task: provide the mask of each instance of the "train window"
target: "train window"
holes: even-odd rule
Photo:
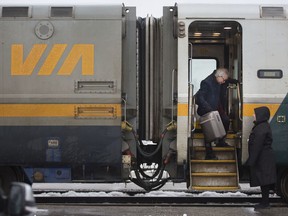
[[[3,7],[2,10],[2,17],[28,17],[28,13],[29,9],[28,7]]]
[[[214,71],[217,67],[217,60],[215,59],[194,59],[193,57],[192,62],[192,71],[193,75],[192,78],[192,82],[194,86],[194,91],[196,92],[199,90],[201,81],[204,79]]]
[[[257,74],[258,78],[262,78],[266,79],[264,78],[277,79],[281,79],[283,77],[283,73],[282,70],[261,70],[263,69],[259,70],[258,69]]]
[[[72,17],[73,15],[73,7],[51,7],[51,17]]]

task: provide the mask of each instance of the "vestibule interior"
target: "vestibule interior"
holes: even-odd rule
[[[239,133],[242,127],[241,116],[242,103],[241,96],[242,70],[242,29],[240,24],[235,21],[193,21],[189,27],[189,72],[193,86],[193,95],[197,92],[200,86],[201,81],[213,72],[217,67],[224,67],[228,69],[230,77],[236,79],[240,82],[240,86],[232,85],[228,87],[228,100],[227,107],[225,107],[227,113],[230,119],[230,127],[229,132],[234,133]]]

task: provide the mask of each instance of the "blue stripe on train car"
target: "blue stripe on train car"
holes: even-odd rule
[[[270,123],[273,135],[273,142],[272,146],[275,153],[277,165],[288,165],[288,156],[287,158],[288,152],[288,122],[287,124],[288,118],[288,94],[287,94],[276,113],[272,119]]]
[[[122,143],[121,136],[121,126],[0,126],[0,141],[2,145],[0,153],[0,164],[11,164],[28,166],[33,165],[50,165],[55,163],[60,164],[81,164],[85,163],[96,164],[100,166],[112,165],[121,167],[121,147]]]

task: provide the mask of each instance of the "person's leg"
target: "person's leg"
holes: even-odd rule
[[[204,133],[203,132],[204,138],[204,144],[206,152],[205,159],[206,160],[216,160],[218,159],[215,155],[212,148],[211,143],[212,142],[208,142],[206,138]]]
[[[270,185],[263,185],[265,186],[260,186],[261,190],[261,192],[262,198],[260,203],[255,205],[255,209],[259,209],[270,208],[269,201],[269,193]]]
[[[263,204],[265,206],[269,206],[269,193],[270,185],[263,185],[265,186],[261,186],[261,190],[262,198],[261,204]]]
[[[229,127],[230,123],[229,118],[226,114],[222,114],[221,116],[220,114],[220,117],[222,121],[224,128],[226,132],[226,134],[229,129]]]
[[[225,114],[221,114],[223,115],[220,115],[224,128],[226,132],[226,134],[229,129],[229,123],[230,125],[229,117]],[[218,143],[215,145],[218,147],[227,147],[231,146],[229,145],[225,142],[226,136],[225,136],[221,139],[219,139]]]
[[[205,142],[206,153],[205,160],[216,160],[218,159],[215,155],[212,149],[211,143],[207,142]]]

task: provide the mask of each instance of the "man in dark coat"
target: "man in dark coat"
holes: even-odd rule
[[[276,182],[276,165],[274,153],[272,147],[272,132],[268,121],[270,117],[270,110],[266,107],[260,107],[254,109],[255,116],[254,126],[250,135],[248,145],[249,157],[247,163],[250,167],[250,187],[260,186],[261,190],[262,198],[261,203],[255,205],[255,209],[266,208],[270,208],[269,201],[269,191],[273,186]]]
[[[202,116],[209,112],[214,111],[218,111],[225,129],[227,133],[229,126],[229,118],[226,113],[225,108],[227,104],[227,88],[230,83],[237,84],[238,82],[237,80],[229,78],[228,70],[225,68],[219,68],[216,70],[201,82],[199,91],[195,95],[195,100],[198,107],[197,111],[198,115]],[[217,159],[212,149],[210,142],[205,141],[206,155],[205,159]],[[229,146],[225,141],[224,137],[217,142],[217,147],[224,147]],[[204,138],[205,140],[205,133]]]

